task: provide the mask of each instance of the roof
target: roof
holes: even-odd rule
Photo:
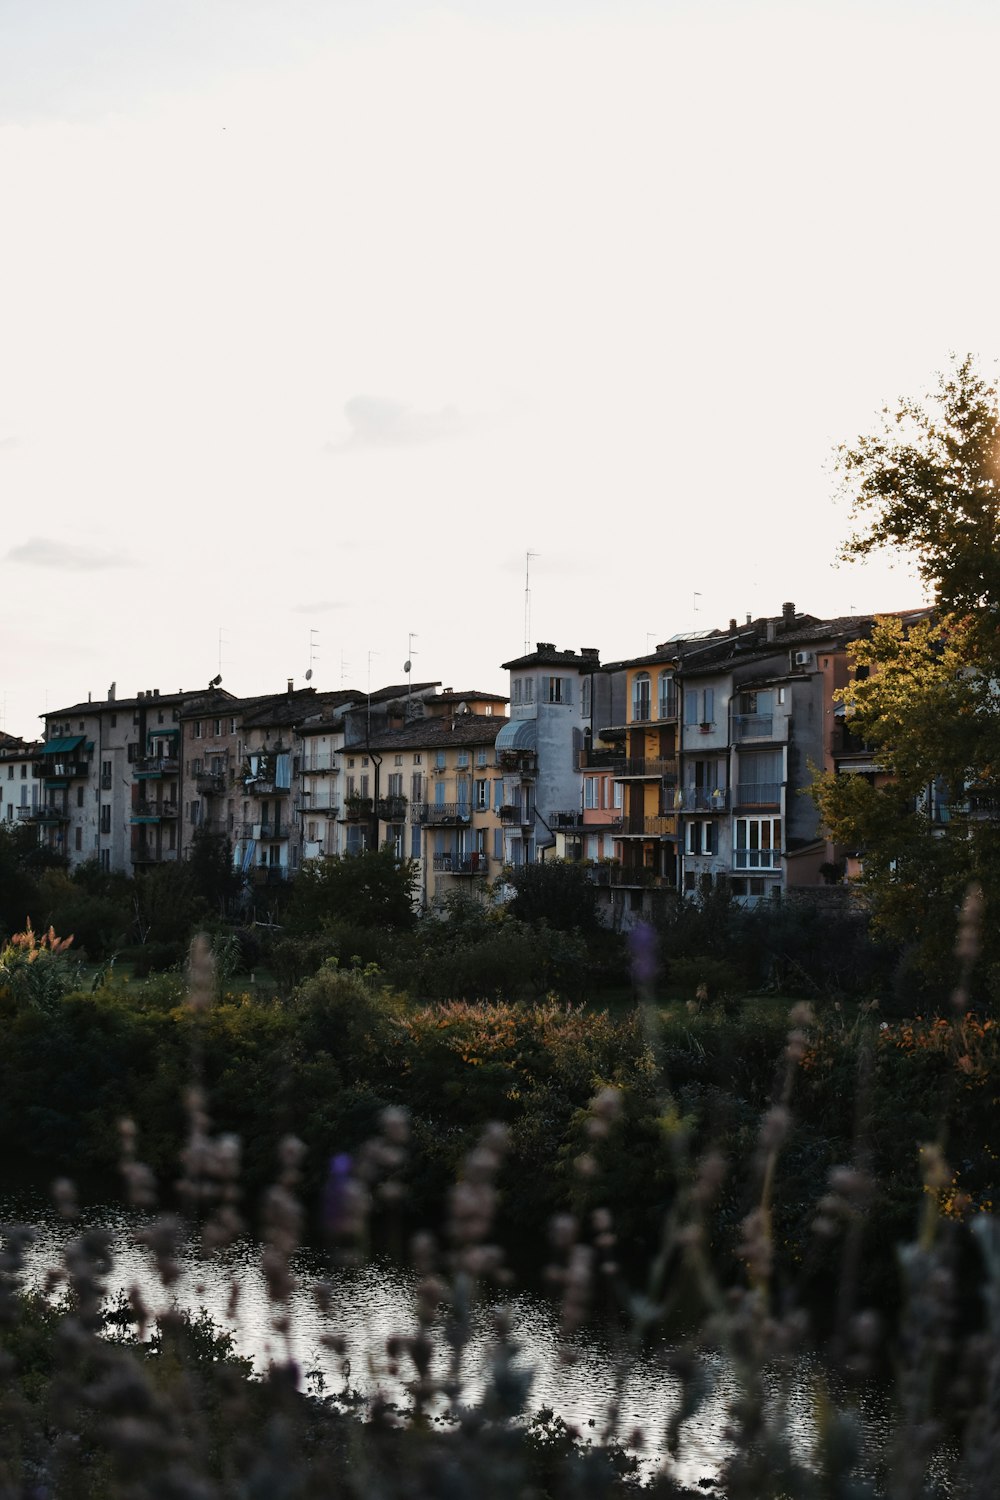
[[[552,643],[538,642],[534,652],[500,664],[503,670],[512,670],[535,665],[551,665],[570,666],[579,671],[592,671],[600,668],[599,651],[595,648],[581,648],[579,653],[573,650],[558,650]]]
[[[510,701],[507,696],[474,689],[459,691],[448,688],[430,697],[429,702],[435,705],[462,702],[471,700],[506,704]]]
[[[418,749],[476,744],[481,745],[494,744],[508,721],[501,716],[462,714],[454,716],[416,720],[398,729],[380,730],[365,741],[344,747],[343,753],[354,754],[367,750]]]

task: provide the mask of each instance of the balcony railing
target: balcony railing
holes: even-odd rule
[[[595,885],[617,887],[635,887],[665,889],[672,883],[665,877],[643,867],[623,867],[615,865],[595,865],[588,870],[588,877]]]
[[[315,756],[302,762],[301,767],[301,772],[308,775],[317,774],[337,774],[340,769],[339,757],[333,754]]]
[[[135,775],[142,777],[169,775],[175,775],[179,773],[180,765],[178,758],[171,756],[146,756],[137,758],[134,764]]]
[[[196,778],[196,788],[199,795],[206,796],[218,795],[224,792],[226,783],[224,772],[200,772]]]
[[[287,785],[279,785],[270,777],[254,776],[244,778],[244,785],[247,792],[251,795],[261,797],[287,795],[291,788]]]
[[[308,798],[297,802],[295,810],[298,814],[308,817],[336,817],[341,809],[338,801],[326,799],[318,800]]]
[[[769,740],[786,738],[785,727],[788,723],[787,719],[777,717],[772,714],[734,714],[732,722],[733,742],[739,742],[755,739]]]
[[[140,799],[132,806],[131,821],[167,818],[176,818],[178,814],[178,807],[176,803],[165,801],[151,801]]]
[[[89,776],[90,767],[87,762],[74,759],[59,760],[54,757],[46,757],[41,773],[45,780],[79,778]]]
[[[372,797],[348,796],[344,802],[342,821],[349,822],[371,821],[374,805]]]
[[[16,809],[16,817],[18,821],[32,821],[38,819],[40,810],[37,806],[18,806]]]
[[[405,820],[407,811],[408,801],[404,795],[392,795],[379,798],[377,808],[377,813],[380,820],[390,822],[399,822]]]
[[[741,783],[737,785],[735,805],[742,808],[751,807],[774,806],[780,805],[781,793],[781,783],[762,783]]]
[[[580,750],[578,758],[578,765],[580,769],[603,769],[618,770],[624,763],[625,758],[621,750],[601,749],[591,749]]]
[[[615,780],[646,778],[652,779],[677,777],[678,765],[676,757],[662,758],[645,758],[627,757],[621,764],[615,775]]]
[[[430,825],[469,824],[471,809],[469,802],[452,802],[450,803],[428,803],[418,804],[419,816],[414,816],[413,820]]]
[[[433,870],[437,873],[444,873],[460,876],[477,876],[484,877],[488,874],[489,860],[485,853],[477,851],[466,853],[441,853],[433,855]]]
[[[675,814],[661,814],[659,815],[645,815],[627,820],[622,829],[622,837],[648,837],[677,836],[677,819]]]
[[[498,810],[498,818],[502,824],[512,826],[527,826],[534,822],[534,814],[532,808],[519,803],[501,804]]]
[[[45,805],[38,807],[36,815],[37,821],[44,824],[53,824],[69,821],[69,809],[59,806]]]
[[[728,806],[729,788],[717,788],[713,789],[689,786],[679,790],[676,795],[676,804],[679,810],[686,812],[713,812],[725,810]]]
[[[155,845],[140,842],[132,846],[131,859],[134,864],[154,864],[172,862],[177,862],[179,852],[175,849],[162,848]]]
[[[511,750],[501,750],[497,756],[497,761],[500,767],[506,770],[519,772],[523,775],[533,775],[537,768],[537,754],[533,751]]]

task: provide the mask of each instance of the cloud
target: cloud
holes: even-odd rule
[[[129,559],[123,554],[62,542],[51,538],[33,537],[9,550],[5,559],[9,562],[80,572],[94,571],[125,566],[129,566]]]
[[[453,406],[444,407],[438,411],[421,411],[392,398],[358,395],[345,402],[344,412],[350,431],[342,440],[325,444],[325,452],[342,452],[370,448],[391,448],[450,439],[466,433],[472,424],[470,419]]]

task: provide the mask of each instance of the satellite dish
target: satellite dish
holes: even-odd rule
[[[307,682],[311,681],[313,674],[312,668],[309,668],[305,674],[305,679]]]
[[[222,676],[219,674],[211,680],[209,686],[212,687],[216,687],[220,685],[222,681]]]
[[[403,669],[406,674],[410,673],[412,664],[410,660],[408,660],[403,664]]]

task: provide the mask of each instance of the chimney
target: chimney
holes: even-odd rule
[[[735,617],[731,617],[729,624],[729,630],[730,634],[735,634],[737,631],[737,621]]]
[[[160,691],[157,687],[157,689],[153,690],[153,696],[155,697],[159,697],[160,695]]]
[[[774,641],[776,637],[776,631],[777,627],[775,619],[768,619],[766,623],[766,641],[769,643]]]
[[[795,615],[795,606],[793,602],[785,602],[782,606],[782,618],[783,628],[788,629],[794,625]]]
[[[750,626],[752,622],[752,616],[750,612],[747,612],[746,617],[746,625]]]
[[[287,692],[290,696],[293,692],[293,679],[288,677],[287,682]]]

